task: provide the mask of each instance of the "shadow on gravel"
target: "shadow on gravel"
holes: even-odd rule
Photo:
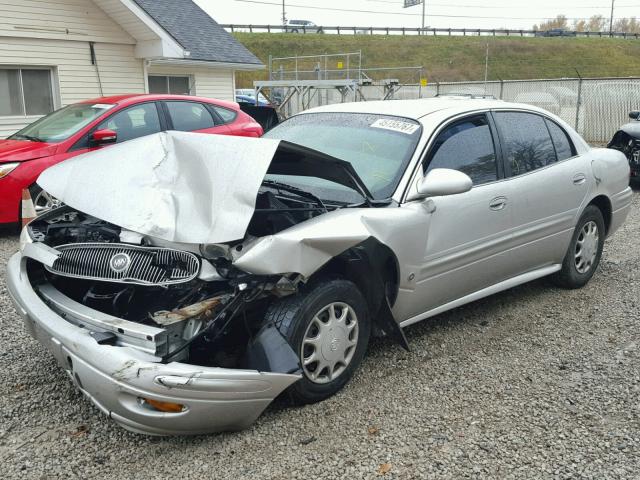
[[[559,290],[548,278],[543,278],[510,289],[470,303],[419,322],[404,329],[411,350],[408,355],[419,353],[416,343],[422,343],[430,337],[437,336],[447,331],[472,327],[482,328],[494,323],[497,319],[505,314],[505,309],[510,309],[515,305],[527,303],[544,294]],[[366,360],[383,361],[388,361],[388,357],[402,356],[406,353],[397,343],[386,337],[371,338],[365,360],[360,368],[366,371],[372,365]],[[288,410],[297,408],[284,392],[264,412],[277,415],[284,414]]]
[[[0,224],[0,239],[8,239],[12,237],[18,236],[20,232],[19,224]]]
[[[470,323],[477,323],[481,325],[485,322],[490,322],[506,308],[522,303],[539,296],[546,292],[557,290],[548,278],[543,278],[503,291],[432,317],[405,328],[404,331],[410,345],[412,340],[417,340],[422,336],[434,334],[440,331]],[[385,339],[384,343],[393,345]]]

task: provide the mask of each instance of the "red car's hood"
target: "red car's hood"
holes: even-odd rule
[[[25,140],[0,140],[0,163],[3,163],[11,161],[22,161],[31,160],[51,155],[56,152],[57,145],[41,142],[33,142]]]

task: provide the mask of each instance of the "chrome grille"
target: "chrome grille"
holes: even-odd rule
[[[51,267],[45,266],[48,271],[63,276],[102,281],[139,284],[144,285],[165,285],[186,282],[196,277],[199,271],[200,263],[198,257],[193,253],[166,248],[146,247],[123,244],[95,243],[76,243],[63,245],[56,247],[61,253]]]

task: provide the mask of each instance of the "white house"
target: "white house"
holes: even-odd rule
[[[265,68],[260,61],[190,0],[0,0],[0,138],[6,137],[39,117],[65,105],[89,98],[126,93],[168,93],[187,94],[233,100],[235,85],[235,71]]]

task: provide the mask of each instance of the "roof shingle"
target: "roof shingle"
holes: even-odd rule
[[[189,60],[194,60],[262,65],[261,61],[227,32],[203,10],[191,0],[133,0],[145,11],[186,50],[190,52]]]

